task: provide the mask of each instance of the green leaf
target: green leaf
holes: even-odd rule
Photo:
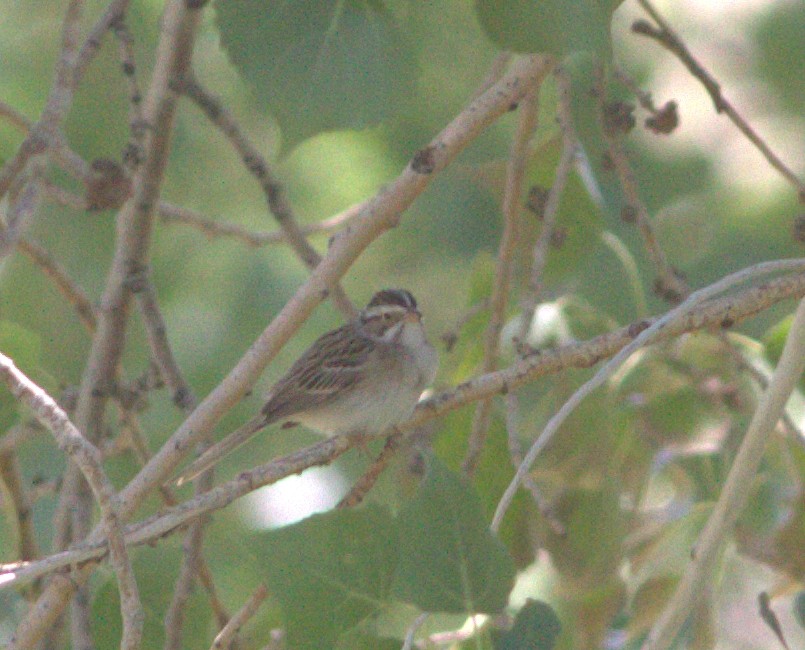
[[[267,2],[263,0],[242,0],[238,2],[217,2],[216,6],[221,42],[229,57],[257,98],[277,119],[281,127],[286,151],[304,139],[322,131],[365,128],[390,116],[410,93],[413,86],[413,58],[384,4],[378,0],[300,0],[296,2]]]
[[[514,563],[501,542],[489,531],[478,495],[457,475],[449,471],[437,459],[431,459],[430,468],[416,497],[404,507],[398,518],[401,556],[393,591],[398,598],[415,604],[423,610],[455,613],[498,612],[506,605],[515,577]]]
[[[611,54],[610,21],[613,13],[622,0],[542,0],[538,2],[531,0],[476,0],[476,11],[480,22],[489,37],[501,48],[521,52],[535,52],[562,55],[578,51],[592,51],[609,58]]]
[[[353,629],[385,606],[398,556],[397,530],[387,509],[375,505],[357,510],[338,510],[311,517],[297,524],[271,532],[261,539],[271,591],[280,602],[285,616],[289,647],[301,650],[333,647],[341,634]]]
[[[516,616],[512,629],[506,632],[495,635],[494,650],[552,650],[561,631],[561,625],[557,616],[551,607],[543,602],[529,599]]]

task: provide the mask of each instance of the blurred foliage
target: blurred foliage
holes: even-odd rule
[[[270,597],[243,631],[243,649],[265,647],[270,629],[284,626],[296,647],[395,648],[421,607],[435,610],[423,632],[461,629],[472,611],[507,612],[514,624],[500,631],[488,619],[477,634],[454,648],[636,648],[667,602],[720,488],[756,402],[757,390],[714,334],[701,332],[641,352],[569,418],[534,466],[530,475],[563,532],[547,523],[527,491],[518,493],[496,539],[485,528],[514,471],[503,401],[496,397],[486,446],[471,484],[458,477],[475,405],[451,412],[388,471],[364,508],[315,515],[291,526],[256,535],[236,507],[214,514],[204,548],[223,602],[234,612],[262,580],[270,585]],[[691,126],[700,102],[716,124],[709,98],[662,85],[680,65],[664,59],[659,47],[627,32],[632,3],[594,1],[421,3],[408,0],[275,3],[250,0],[206,9],[193,59],[197,77],[233,112],[247,136],[272,164],[302,225],[316,222],[376,193],[467,104],[502,47],[560,52],[573,81],[573,113],[588,165],[568,179],[543,279],[542,303],[527,337],[537,347],[584,339],[668,308],[651,290],[655,276],[635,227],[624,215],[621,189],[605,158],[593,65],[596,55],[610,59],[604,83],[607,99],[638,104],[614,68],[629,72],[643,89],[678,100],[681,122],[677,132],[661,137],[641,127],[647,113],[639,106],[625,145],[665,254],[695,289],[756,261],[803,255],[791,232],[792,219],[802,211],[793,192],[775,177],[758,193],[748,180],[770,175],[759,155],[742,178],[725,175],[718,147]],[[417,296],[434,343],[447,331],[437,389],[460,384],[479,372],[501,224],[500,202],[515,115],[506,115],[477,138],[404,214],[400,226],[373,244],[344,278],[345,290],[360,304],[382,286],[406,286]],[[206,237],[188,226],[157,222],[150,267],[176,356],[196,394],[203,397],[221,380],[308,274],[284,246],[251,248],[231,239]],[[749,645],[759,627],[723,623],[735,593],[753,608],[757,592],[783,584],[773,602],[791,646],[804,639],[805,451],[791,436],[772,439],[718,579],[679,640],[691,646],[770,647],[774,637]],[[54,395],[70,394],[84,371],[91,336],[40,269],[17,252],[0,267],[0,350]],[[220,133],[188,102],[181,100],[162,198],[254,232],[276,229],[259,188]],[[760,5],[715,40],[726,39],[750,60],[721,86],[763,86],[763,131],[803,144],[804,122],[800,61],[805,59],[802,3]],[[66,3],[0,2],[0,101],[35,121],[48,96]],[[128,107],[114,39],[107,35],[78,89],[65,129],[70,146],[86,160],[118,158],[128,138]],[[114,211],[86,213],[46,202],[27,236],[44,245],[96,304],[103,290],[115,238]],[[176,535],[132,553],[146,617],[144,649],[162,647],[164,618],[178,570],[181,538]],[[42,552],[50,551],[55,496],[45,488],[63,472],[64,459],[48,435],[35,435],[18,448],[22,477],[37,496],[31,516]],[[526,450],[550,417],[593,370],[570,370],[518,389],[517,441]],[[271,365],[252,394],[219,424],[219,436],[259,409],[261,395],[315,336],[340,323],[336,310],[324,303]],[[546,191],[552,184],[561,146],[553,79],[544,84],[526,184]],[[790,304],[782,304],[737,327],[731,338],[761,363],[777,361],[789,324]],[[500,365],[514,362],[512,339],[541,221],[524,210]],[[143,91],[153,68],[161,2],[133,2],[127,17]],[[120,632],[117,589],[112,572],[103,567],[92,582],[97,647],[116,647]],[[221,464],[222,477],[313,441],[309,431],[267,434]],[[164,391],[155,391],[139,416],[147,445],[156,450],[183,419]],[[205,647],[215,633],[207,596],[197,589],[186,614],[185,647]],[[134,316],[122,366],[128,381],[148,371],[149,356],[141,322]],[[21,593],[0,590],[0,644],[26,610]],[[0,532],[0,563],[17,560],[15,516],[6,493]],[[25,134],[0,115],[0,165],[13,156]],[[127,452],[105,463],[113,483],[121,487],[137,472],[137,460]],[[0,394],[0,434],[29,417],[5,391]],[[683,40],[706,28],[677,6],[669,16]],[[358,477],[377,448],[336,463],[349,481]],[[83,186],[55,168],[50,180],[79,195]],[[88,0],[83,25],[87,29],[106,3]],[[138,513],[139,520],[162,506],[155,496]],[[326,236],[310,239],[324,253]],[[110,412],[109,431],[120,428]]]

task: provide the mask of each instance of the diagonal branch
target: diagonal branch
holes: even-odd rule
[[[801,270],[689,308],[673,319],[659,318],[644,320],[586,341],[569,344],[530,355],[504,369],[478,376],[452,389],[422,401],[411,418],[399,427],[404,432],[411,431],[449,412],[482,399],[510,391],[542,377],[572,368],[587,368],[624,350],[641,332],[663,321],[655,342],[667,341],[689,332],[715,327],[728,327],[760,312],[783,300],[805,297],[805,261],[799,260],[787,266]],[[360,437],[344,435],[332,437],[246,472],[204,494],[167,509],[126,529],[126,544],[150,543],[198,517],[225,506],[248,492],[314,466],[327,464],[361,442]],[[61,569],[104,557],[107,551],[103,536],[79,545],[74,548],[30,563],[0,566],[0,588],[22,583]]]
[[[148,494],[159,487],[175,469],[194,444],[210,431],[215,424],[253,385],[265,367],[329,292],[328,288],[341,278],[358,257],[377,237],[397,224],[401,214],[428,185],[434,174],[447,166],[464,147],[540,82],[552,64],[549,57],[529,56],[516,60],[505,75],[487,91],[473,100],[427,147],[419,152],[398,178],[365,204],[353,221],[349,230],[336,236],[327,254],[308,280],[255,342],[226,378],[212,391],[120,494],[120,515],[124,520],[131,517]],[[84,582],[94,570],[91,564],[74,573],[71,580],[53,579],[17,628],[9,650],[29,649],[59,615],[78,584]],[[174,0],[162,22],[166,25],[163,34],[182,34],[184,29],[177,25],[177,11],[181,17],[185,3]],[[100,541],[103,535],[97,529],[88,541]],[[98,343],[93,357],[97,358],[104,346]],[[126,269],[117,266],[117,276]]]
[[[632,24],[632,31],[655,40],[677,57],[693,76],[701,82],[712,99],[717,113],[725,113],[734,124],[761,153],[770,165],[776,169],[798,192],[801,201],[805,201],[805,182],[796,176],[771,149],[754,129],[722,94],[720,85],[697,60],[678,36],[648,0],[638,0],[639,3],[659,27],[659,30],[643,19]]]
[[[530,449],[500,500],[496,509],[491,526],[493,531],[499,530],[502,519],[511,503],[517,490],[539,454],[550,441],[560,426],[579,404],[593,391],[600,386],[639,348],[658,341],[663,333],[675,322],[688,316],[693,309],[729,289],[737,284],[772,273],[784,271],[805,271],[805,259],[795,259],[761,263],[734,273],[725,277],[713,284],[694,292],[682,303],[641,331],[636,332],[635,337],[619,351],[564,403],[557,413],[552,417]],[[733,322],[730,318],[721,322],[727,326],[731,326]]]
[[[671,646],[677,634],[699,600],[703,589],[709,584],[720,551],[727,537],[731,533],[752,489],[754,478],[760,465],[768,438],[780,418],[787,401],[805,369],[805,300],[801,300],[796,312],[781,357],[767,389],[761,398],[730,470],[719,498],[692,551],[692,557],[668,605],[652,629],[642,648],[646,650],[665,650]]]
[[[59,446],[78,467],[89,484],[101,511],[102,528],[107,536],[112,564],[117,576],[121,600],[121,610],[123,621],[123,637],[120,648],[131,649],[139,648],[143,623],[143,612],[136,583],[123,537],[121,524],[117,511],[114,488],[103,470],[101,455],[97,448],[85,439],[54,399],[19,370],[11,359],[0,353],[0,373],[15,397],[32,409],[40,423],[51,431]]]
[[[265,159],[245,136],[230,111],[223,106],[219,99],[207,92],[193,75],[186,80],[183,90],[184,94],[198,105],[212,123],[218,126],[234,147],[247,169],[258,181],[266,197],[269,209],[280,226],[287,241],[298,256],[309,269],[314,269],[321,261],[321,257],[307,240],[285,195],[284,189]],[[338,283],[332,286],[331,296],[335,305],[348,321],[356,317],[357,311]]]

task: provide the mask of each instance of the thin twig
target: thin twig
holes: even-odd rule
[[[522,209],[523,186],[526,168],[530,155],[530,142],[537,125],[539,101],[539,86],[522,98],[519,107],[519,118],[515,134],[512,141],[507,167],[502,207],[504,226],[499,245],[494,279],[490,299],[490,318],[484,336],[482,372],[487,373],[497,369],[500,335],[506,316],[516,246],[518,242]],[[468,448],[462,466],[463,472],[473,476],[482,452],[490,422],[492,404],[491,400],[480,400],[475,410],[468,442]]]
[[[417,633],[427,620],[429,613],[423,612],[417,616],[407,630],[401,650],[412,650],[415,643]]]
[[[566,72],[559,67],[555,72],[558,95],[558,120],[562,134],[562,152],[557,166],[553,183],[549,191],[542,214],[542,228],[533,249],[531,270],[527,289],[522,300],[523,305],[518,340],[521,345],[527,344],[527,335],[531,326],[542,289],[542,276],[547,260],[547,254],[552,240],[561,198],[575,158],[577,145],[572,119],[570,95],[570,81]]]
[[[118,50],[121,63],[121,69],[128,85],[129,113],[129,141],[124,150],[123,159],[124,163],[130,172],[134,172],[143,159],[145,147],[145,136],[147,128],[147,122],[143,116],[142,105],[142,95],[137,78],[133,44],[133,39],[123,19],[124,16],[122,12],[119,17],[110,24],[118,41]]]
[[[354,507],[360,504],[398,450],[403,439],[403,435],[401,431],[395,429],[386,439],[384,447],[375,460],[353,486],[349,492],[339,501],[336,508],[347,508]]]
[[[778,421],[787,401],[805,369],[805,300],[801,300],[796,312],[781,356],[768,388],[761,398],[730,470],[719,498],[702,531],[693,550],[691,559],[668,605],[654,625],[642,650],[665,650],[670,647],[680,629],[699,600],[703,589],[710,581],[720,551],[726,539],[731,533],[752,489],[753,481],[761,462],[768,437]]]
[[[652,227],[650,215],[647,207],[640,195],[637,182],[622,143],[622,134],[607,124],[604,116],[607,111],[605,90],[603,84],[603,74],[599,67],[598,82],[596,92],[601,130],[608,147],[608,156],[618,176],[627,204],[623,209],[629,211],[637,226],[647,253],[658,274],[656,285],[657,293],[672,303],[678,302],[688,295],[689,289],[684,281],[668,261],[665,253],[658,241]]]
[[[523,462],[523,450],[520,442],[519,425],[519,401],[515,392],[511,391],[505,395],[506,411],[506,424],[509,452],[514,468],[518,468]],[[566,534],[566,530],[564,526],[556,517],[550,504],[546,501],[539,488],[528,473],[523,479],[523,486],[529,491],[538,510],[555,534],[562,536]]]
[[[195,77],[189,77],[183,87],[184,94],[196,103],[210,121],[220,129],[229,140],[248,170],[258,181],[265,195],[269,209],[281,228],[289,244],[305,265],[312,270],[320,263],[322,258],[314,248],[309,244],[285,195],[284,188],[263,156],[247,139],[231,113],[219,99],[204,89]],[[353,320],[357,315],[357,311],[339,284],[334,284],[331,288],[331,297],[335,305],[347,320]]]
[[[589,340],[542,351],[519,360],[508,368],[476,377],[453,389],[426,399],[418,405],[413,416],[398,427],[405,432],[417,429],[432,420],[480,399],[510,391],[544,376],[573,368],[587,368],[624,350],[641,332],[653,325],[665,323],[658,331],[656,342],[669,341],[685,333],[720,326],[732,325],[756,314],[783,300],[805,297],[805,260],[797,263],[785,262],[784,269],[800,268],[799,272],[780,277],[726,296],[709,300],[688,310],[680,318],[644,320]],[[126,544],[150,543],[197,517],[227,505],[244,494],[310,467],[327,464],[362,441],[354,435],[335,436],[246,472],[208,492],[126,528]],[[102,535],[94,539],[24,566],[0,566],[0,585],[9,587],[61,569],[103,557],[107,551]],[[748,279],[752,273],[744,272],[743,278]]]
[[[0,451],[0,482],[4,487],[4,493],[8,498],[5,502],[7,515],[14,532],[13,536],[16,547],[15,556],[22,561],[28,561],[39,557],[39,550],[33,525],[32,510],[32,499],[26,487],[21,473],[18,456],[16,450]]]
[[[68,5],[62,25],[60,51],[55,65],[53,81],[39,121],[31,129],[14,157],[0,172],[0,198],[25,168],[28,176],[19,197],[10,204],[6,228],[0,235],[0,258],[13,250],[18,238],[24,234],[38,209],[40,198],[40,182],[44,178],[49,161],[48,149],[60,140],[60,129],[72,103],[75,87],[74,73],[77,59],[80,24],[83,8],[83,0],[71,0]],[[10,162],[16,166],[13,175],[5,174]],[[2,187],[7,182],[9,187]]]
[[[215,638],[210,650],[230,650],[233,646],[233,641],[238,632],[247,621],[254,616],[259,607],[268,595],[268,591],[266,586],[261,583],[244,604],[221,630]]]
[[[669,329],[676,320],[684,318],[696,307],[740,283],[769,274],[805,268],[805,259],[798,260],[783,260],[761,263],[726,276],[715,283],[690,294],[686,300],[642,331],[603,366],[569,398],[549,421],[540,435],[532,445],[523,462],[498,503],[491,525],[493,531],[499,530],[502,519],[511,503],[517,490],[522,482],[522,478],[529,470],[538,455],[550,441],[563,422],[584,399],[611,376],[634,351],[658,340],[663,332]]]
[[[695,78],[701,82],[712,99],[717,113],[725,113],[734,124],[761,153],[770,165],[776,169],[797,191],[801,201],[805,201],[805,182],[797,177],[781,160],[743,117],[722,94],[720,85],[710,73],[700,64],[673,30],[648,0],[638,0],[638,2],[660,28],[657,29],[644,20],[635,22],[632,26],[632,31],[655,40],[677,57]]]
[[[87,295],[68,275],[66,271],[52,256],[46,249],[37,243],[25,237],[21,237],[17,245],[20,251],[29,257],[35,265],[39,267],[44,274],[51,279],[64,298],[74,307],[82,324],[91,332],[96,329],[96,319],[95,310]]]
[[[31,408],[37,418],[54,436],[59,446],[79,468],[89,485],[101,511],[102,525],[108,540],[111,562],[117,576],[121,602],[121,613],[123,620],[123,632],[121,647],[133,650],[138,648],[142,634],[143,612],[136,583],[128,555],[117,510],[115,492],[102,467],[100,454],[97,448],[85,439],[52,397],[16,368],[13,361],[0,353],[0,371],[14,396]]]
[[[101,45],[104,35],[125,16],[131,0],[113,0],[92,28],[79,51],[75,68],[75,83],[79,84],[92,60],[96,55]]]
[[[191,209],[160,201],[158,212],[162,221],[166,223],[181,223],[194,227],[210,237],[227,237],[240,240],[253,247],[260,247],[272,244],[288,243],[287,237],[283,231],[259,232],[252,231],[238,225],[219,221],[205,216]],[[300,226],[303,235],[319,234],[330,235],[345,227],[349,222],[361,212],[362,204],[357,204],[333,216],[316,223]]]

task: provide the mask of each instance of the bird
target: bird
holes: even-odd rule
[[[379,433],[392,428],[410,417],[424,389],[434,380],[438,367],[438,354],[427,338],[416,300],[407,289],[384,289],[376,293],[355,319],[320,336],[291,366],[268,393],[262,410],[244,425],[202,453],[175,481],[180,486],[196,477],[266,426],[281,422],[284,429],[300,424],[314,431],[328,436],[347,433],[364,434]]]

